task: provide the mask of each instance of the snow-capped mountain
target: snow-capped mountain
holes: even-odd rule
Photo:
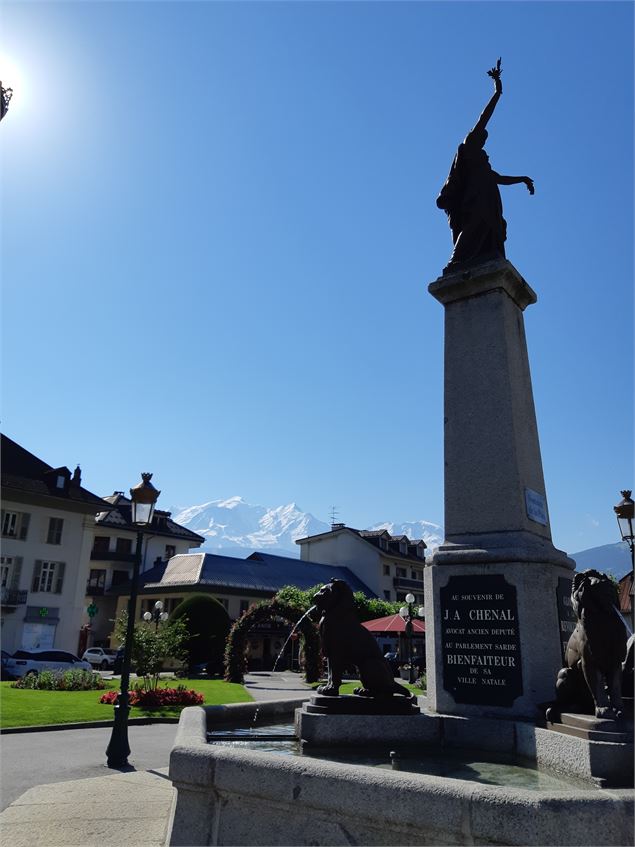
[[[171,509],[174,521],[207,538],[201,549],[209,551],[221,551],[225,555],[244,556],[246,551],[262,550],[283,555],[299,556],[300,551],[295,539],[328,531],[329,525],[304,512],[294,503],[276,507],[268,507],[249,504],[240,495],[224,500],[216,500],[185,508],[179,507]],[[443,535],[442,527],[425,521],[414,521],[403,523],[383,523],[367,528],[372,529],[386,528],[391,534],[400,535],[404,534],[411,538],[423,538],[430,549],[441,543]]]
[[[210,552],[220,552],[224,555],[242,557],[256,550],[287,556],[299,557],[300,551],[295,539],[328,531],[330,525],[301,510],[295,503],[274,507],[248,504],[240,495],[226,499],[220,499],[189,507],[174,507],[170,509],[174,520],[206,538],[201,549]],[[601,571],[610,573],[619,578],[631,569],[629,549],[624,542],[588,549],[571,555],[576,561],[578,571],[593,567]],[[394,536],[405,535],[411,538],[421,538],[427,543],[428,553],[442,543],[444,533],[442,526],[423,520],[403,522],[381,522],[365,528],[372,530],[386,529]]]
[[[437,547],[443,542],[443,528],[436,524],[422,520],[398,523],[384,522],[376,524],[367,528],[371,530],[386,529],[393,536],[405,535],[410,539],[423,539],[429,550]]]
[[[209,551],[219,550],[228,555],[245,555],[245,548],[299,556],[299,548],[295,543],[295,539],[328,531],[329,525],[302,511],[293,503],[272,508],[249,504],[238,495],[225,500],[215,500],[199,505],[173,511],[174,521],[207,538],[202,548]]]

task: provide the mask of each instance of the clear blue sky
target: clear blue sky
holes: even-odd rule
[[[497,171],[534,177],[535,197],[519,185],[501,189],[508,227],[507,256],[539,294],[539,302],[524,313],[554,542],[570,552],[618,540],[612,507],[633,481],[633,4],[625,2],[262,3],[4,3],[2,17],[3,81],[16,91],[2,129],[3,431],[52,465],[81,463],[85,485],[100,495],[135,484],[141,470],[153,470],[164,508],[240,494],[250,502],[274,505],[292,501],[326,521],[333,503],[349,526],[365,526],[381,520],[443,520],[442,307],[426,292],[451,253],[450,231],[434,201],[459,143],[492,93],[486,70],[502,55],[504,94],[489,128],[488,154]]]

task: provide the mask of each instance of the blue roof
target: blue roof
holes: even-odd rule
[[[218,590],[224,588],[239,589],[247,592],[253,590],[274,594],[285,585],[293,585],[304,590],[322,584],[334,578],[342,579],[355,591],[362,591],[368,598],[376,596],[361,580],[346,567],[302,561],[298,559],[257,552],[244,559],[199,552],[177,555],[171,559],[165,581],[160,578],[155,581],[145,578],[147,574],[141,574],[144,583],[153,587],[175,587],[179,585],[214,587]],[[178,568],[184,578],[169,578],[174,565],[178,564],[182,560],[184,568]]]

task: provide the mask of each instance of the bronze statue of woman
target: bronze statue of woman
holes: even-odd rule
[[[450,261],[443,272],[450,272],[463,266],[475,264],[498,258],[505,258],[506,223],[503,217],[499,185],[526,184],[530,194],[534,193],[533,180],[526,176],[502,176],[492,169],[483,147],[488,136],[486,126],[502,93],[501,73],[501,58],[495,66],[486,73],[495,81],[495,91],[473,128],[459,146],[446,181],[436,201],[438,207],[446,212],[452,233],[454,248]]]

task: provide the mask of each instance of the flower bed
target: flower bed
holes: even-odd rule
[[[56,691],[73,691],[102,690],[109,687],[99,675],[89,671],[76,669],[64,671],[58,670],[45,670],[37,674],[27,674],[12,683],[12,688],[22,689]]]
[[[131,706],[137,706],[147,710],[158,709],[166,707],[202,705],[204,701],[204,696],[192,689],[188,689],[184,686],[178,686],[174,688],[159,688],[151,690],[133,689],[129,692],[129,702]],[[99,702],[112,705],[117,701],[118,691],[111,691],[101,696]]]

